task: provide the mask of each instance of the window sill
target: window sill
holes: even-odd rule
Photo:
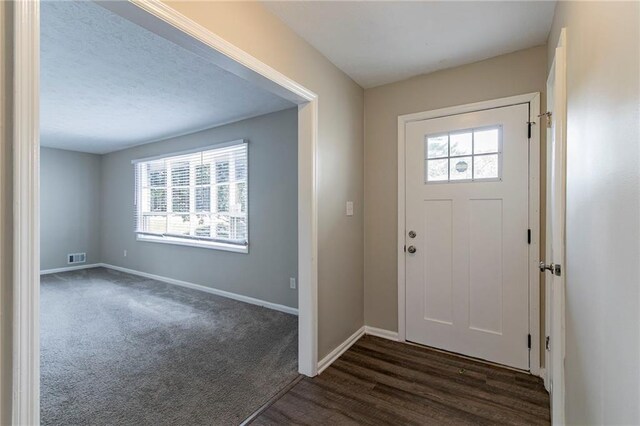
[[[249,250],[247,245],[243,246],[218,242],[209,242],[193,240],[188,240],[175,237],[164,237],[148,235],[137,235],[135,240],[140,241],[184,246],[201,248],[225,251],[248,254]]]

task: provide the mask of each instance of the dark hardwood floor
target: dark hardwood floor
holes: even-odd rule
[[[320,376],[300,380],[255,419],[251,425],[307,424],[312,425],[382,425],[417,425],[432,424],[445,425],[478,424],[550,424],[549,397],[540,378],[507,369],[489,365],[422,347],[394,342],[365,335]]]

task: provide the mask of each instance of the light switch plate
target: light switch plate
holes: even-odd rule
[[[354,209],[353,202],[351,201],[347,201],[346,204],[346,215],[349,216],[353,216],[354,214]]]

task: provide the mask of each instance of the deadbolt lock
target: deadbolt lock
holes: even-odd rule
[[[416,233],[415,231],[411,230],[410,232],[409,230],[408,236],[411,238],[415,238],[417,234]]]

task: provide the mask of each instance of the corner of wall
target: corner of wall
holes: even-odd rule
[[[103,246],[104,237],[103,236],[104,232],[102,224],[104,223],[104,208],[105,204],[104,199],[104,163],[106,155],[101,153],[98,158],[99,158],[99,172],[98,174],[100,195],[98,203],[98,222],[100,225],[98,231],[99,238],[98,249],[96,256],[97,260],[97,263],[104,263],[104,259]]]

